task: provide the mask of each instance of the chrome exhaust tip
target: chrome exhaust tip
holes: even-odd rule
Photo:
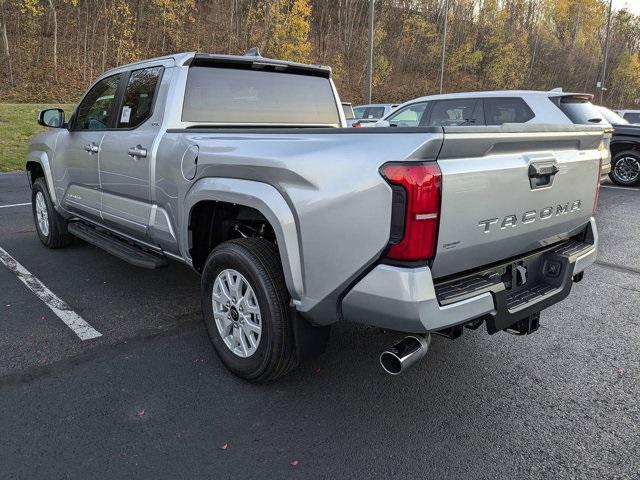
[[[424,357],[428,350],[431,340],[430,333],[425,336],[415,335],[406,337],[389,349],[382,352],[379,359],[382,368],[388,373],[392,375],[398,375]]]

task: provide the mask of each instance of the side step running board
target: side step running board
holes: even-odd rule
[[[153,254],[145,251],[113,236],[95,229],[81,222],[72,222],[68,224],[68,231],[77,237],[87,242],[104,250],[118,258],[138,267],[153,269],[164,267],[168,264],[165,257]]]

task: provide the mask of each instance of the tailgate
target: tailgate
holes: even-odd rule
[[[520,255],[567,238],[580,231],[589,222],[596,196],[601,156],[599,148],[603,137],[603,127],[581,126],[505,125],[501,127],[445,127],[444,142],[438,161],[442,174],[442,198],[437,252],[433,265],[434,277],[440,277],[475,268]]]

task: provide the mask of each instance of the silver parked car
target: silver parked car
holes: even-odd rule
[[[466,92],[419,97],[402,104],[382,119],[366,126],[385,127],[476,126],[497,126],[510,123],[578,125],[608,125],[601,112],[591,103],[593,95],[581,93],[565,93],[560,88],[549,91],[524,91],[518,90]],[[613,130],[609,128],[606,132],[602,147],[603,152],[602,175],[609,174],[611,167],[610,163],[609,144]]]

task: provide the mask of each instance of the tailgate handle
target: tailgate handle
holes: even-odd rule
[[[529,167],[529,177],[543,177],[553,175],[555,175],[559,170],[558,166],[551,162],[545,162],[544,164],[540,163],[538,164],[532,163]]]
[[[543,162],[538,162],[529,164],[528,177],[529,175],[531,189],[534,189],[551,186],[554,178],[555,174],[559,172],[559,168],[555,161],[547,161]]]

